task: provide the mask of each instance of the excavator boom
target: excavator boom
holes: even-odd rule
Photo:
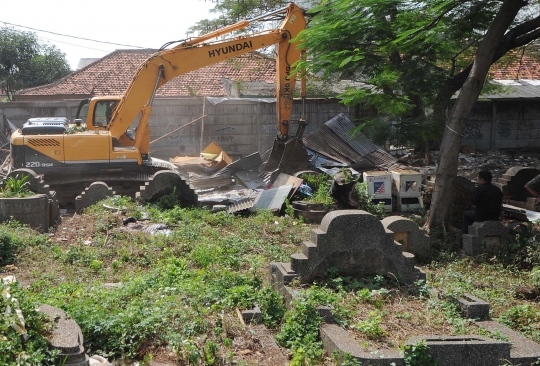
[[[294,63],[300,59],[301,51],[291,42],[307,25],[301,9],[292,2],[286,7],[250,20],[244,20],[202,36],[189,39],[170,49],[159,50],[139,66],[131,82],[123,96],[94,97],[88,101],[86,130],[80,126],[83,122],[78,118],[76,128],[69,127],[67,117],[60,121],[43,119],[28,122],[12,134],[10,141],[12,169],[30,168],[39,174],[57,179],[59,187],[66,181],[80,181],[85,174],[94,174],[100,180],[105,180],[112,174],[118,174],[117,180],[127,184],[131,179],[124,179],[124,172],[145,175],[136,181],[146,181],[146,176],[158,170],[171,169],[170,164],[153,159],[149,156],[150,132],[148,122],[152,109],[152,102],[159,87],[176,77],[207,66],[276,44],[277,57],[276,106],[277,124],[276,151],[284,147],[292,154],[291,159],[307,161],[307,155],[297,136],[291,139],[288,135],[297,74],[292,69]],[[284,14],[283,20],[278,28],[239,36],[224,40],[216,40],[216,38],[247,27],[255,21]],[[270,159],[279,163],[267,166],[282,168],[283,154],[279,150],[279,157]],[[134,137],[128,128],[138,119],[138,124]],[[285,173],[290,173],[298,164],[286,165]]]
[[[199,37],[190,39],[171,49],[158,52],[153,55],[140,66],[123,97],[116,108],[108,127],[110,133],[113,138],[120,139],[131,124],[140,113],[142,124],[147,123],[147,118],[153,96],[158,88],[173,78],[191,71],[267,47],[275,44],[277,49],[276,73],[277,77],[276,90],[277,138],[281,141],[288,140],[289,122],[292,110],[294,93],[296,82],[296,75],[292,69],[292,65],[300,59],[301,51],[290,42],[302,30],[306,28],[306,21],[301,9],[296,4],[292,3],[286,7],[269,13],[250,21],[246,19],[235,24]],[[251,35],[241,36],[225,41],[206,42],[217,37],[246,27],[254,21],[284,12],[285,17],[279,28],[265,31]],[[149,139],[144,139],[135,144],[141,154],[148,154],[149,146]],[[147,125],[141,128],[149,130]]]

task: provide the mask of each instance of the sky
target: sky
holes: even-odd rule
[[[208,12],[215,6],[211,0],[101,0],[82,1],[78,0],[20,0],[10,1],[4,0],[1,7],[0,18],[0,27],[8,26],[18,30],[31,31],[36,33],[41,42],[56,45],[65,55],[71,69],[75,70],[81,58],[100,58],[117,49],[131,49],[139,47],[157,49],[167,42],[186,38],[187,29],[200,20],[213,18],[217,16]],[[62,34],[76,37],[126,45],[124,46],[94,42],[58,35]],[[54,34],[23,28],[18,26],[28,27],[59,34]]]

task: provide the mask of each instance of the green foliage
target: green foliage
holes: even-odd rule
[[[0,266],[14,263],[17,258],[17,254],[23,249],[28,246],[38,246],[45,243],[47,240],[47,236],[42,234],[38,234],[28,228],[19,226],[16,224],[2,224],[0,227]]]
[[[412,345],[405,346],[405,354],[404,358],[406,366],[438,366],[438,361],[433,359],[428,352],[428,347],[426,343],[422,340]]]
[[[34,195],[34,192],[30,191],[29,188],[28,176],[24,175],[19,178],[19,174],[6,178],[3,182],[4,187],[0,190],[0,197],[7,198],[17,198],[26,197]]]
[[[166,210],[174,208],[175,206],[179,206],[180,202],[176,193],[176,187],[175,185],[172,192],[168,194],[166,194],[159,198],[156,203],[159,208],[163,210]]]
[[[87,131],[86,125],[77,126],[75,125],[71,125],[67,130],[67,134],[75,134],[80,132],[84,132]]]
[[[382,321],[385,314],[375,311],[371,311],[366,319],[358,322],[356,325],[352,326],[354,328],[365,334],[368,338],[373,339],[379,339],[385,336],[386,334],[384,330],[381,326]]]
[[[285,313],[285,307],[283,299],[278,293],[274,291],[269,287],[264,287],[257,297],[257,302],[261,310],[263,317],[264,324],[269,328],[274,329],[280,325]]]
[[[338,351],[334,351],[332,355],[332,357],[335,363],[340,366],[360,366],[363,364],[357,360],[358,359],[353,358],[351,354],[347,352],[343,355],[343,359],[342,362],[339,362],[339,355]]]
[[[19,324],[19,320],[15,312],[15,303],[3,296],[0,296],[0,305],[3,315],[0,319],[0,364],[7,366],[30,365],[56,365],[55,358],[59,351],[48,351],[46,336],[50,327],[49,319],[44,313],[37,311],[38,304],[23,290],[19,287],[18,282],[7,286],[0,280],[0,294],[9,289],[11,297],[17,299],[19,305],[25,320],[25,328],[27,331],[28,339],[24,341],[20,334],[15,331],[11,324]],[[11,308],[11,314],[4,313],[4,309],[9,305]]]
[[[367,186],[368,182],[363,182],[365,183],[356,184],[354,188],[353,194],[353,198],[357,203],[359,208],[368,212],[374,215],[379,219],[383,219],[386,215],[384,211],[384,204],[383,202],[377,204],[373,203],[373,196],[368,195]]]
[[[498,318],[498,321],[526,334],[536,341],[540,341],[540,331],[537,326],[540,322],[540,311],[534,308],[529,304],[524,304],[522,305],[517,305],[510,308]]]
[[[510,340],[509,337],[501,333],[500,329],[497,329],[493,332],[485,328],[481,327],[480,326],[478,334],[489,338],[500,340],[507,342],[511,341]]]
[[[325,209],[328,209],[331,205],[335,203],[335,199],[330,195],[331,181],[327,174],[304,174],[299,177],[313,190],[313,195],[305,199],[304,201],[312,203],[319,203],[324,205]]]
[[[290,2],[278,0],[246,0],[241,2],[226,0],[214,0],[215,6],[209,11],[219,15],[210,19],[206,19],[199,21],[189,29],[189,33],[201,35],[232,24],[244,19],[249,19],[279,8],[286,6]],[[264,27],[264,23],[259,23],[251,24],[248,29],[253,30],[259,30]]]
[[[302,294],[303,295],[293,302],[293,308],[285,313],[285,317],[280,332],[275,336],[279,344],[291,350],[293,356],[291,364],[298,365],[305,365],[316,364],[321,358],[323,353],[322,344],[319,338],[319,326],[323,323],[323,319],[319,315],[317,309],[317,305],[326,305],[320,301],[325,297],[316,287]]]
[[[285,261],[309,234],[309,226],[296,225],[290,220],[275,217],[270,211],[259,211],[252,215],[239,217],[220,213],[214,215],[207,210],[175,207],[168,210],[161,210],[152,205],[140,207],[126,197],[114,197],[105,202],[130,216],[138,210],[148,211],[149,215],[158,222],[167,222],[173,232],[168,236],[150,235],[124,230],[119,213],[109,211],[99,204],[91,207],[84,213],[84,220],[88,225],[74,242],[43,245],[38,242],[39,254],[26,242],[14,245],[18,252],[23,250],[26,255],[25,265],[39,268],[29,291],[40,302],[60,307],[78,323],[85,336],[85,348],[89,354],[97,354],[123,362],[143,359],[157,348],[173,353],[180,364],[223,364],[232,358],[226,355],[232,345],[231,328],[227,316],[236,313],[235,309],[251,309],[258,303],[265,314],[265,321],[279,327],[284,311],[281,297],[262,286],[270,260]],[[121,282],[122,286],[104,289],[102,282]],[[83,245],[90,229],[94,230],[92,245]],[[8,228],[10,233],[19,233],[18,229]],[[41,270],[41,268],[54,268],[54,272]]]
[[[350,87],[338,96],[347,105],[365,105],[379,111],[378,118],[362,120],[370,126],[367,130],[375,129],[374,134],[402,145],[406,143],[423,147],[428,141],[440,139],[444,130],[444,112],[451,103],[450,97],[462,86],[465,79],[460,72],[472,64],[477,46],[491,24],[500,6],[500,2],[489,0],[475,3],[444,0],[411,2],[404,0],[381,1],[373,0],[326,0],[308,11],[308,16],[312,16],[309,27],[297,37],[301,45],[308,53],[307,59],[294,65],[299,69],[306,68],[308,73],[322,75],[325,80],[345,79],[364,84],[370,87]],[[523,22],[532,18],[532,4],[524,8],[518,20]],[[391,120],[383,116],[395,116]]]
[[[59,49],[54,46],[41,44],[38,39],[35,33],[18,31],[11,28],[0,28],[0,49],[2,49],[0,56],[0,83],[6,91],[10,100],[13,93],[21,89],[50,83],[69,74],[70,70],[64,54]]]

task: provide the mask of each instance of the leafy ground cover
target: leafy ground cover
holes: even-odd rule
[[[73,317],[82,328],[87,352],[126,362],[137,360],[144,364],[151,360],[210,365],[226,364],[253,365],[265,360],[263,350],[248,328],[238,320],[236,309],[249,309],[256,303],[262,308],[265,325],[274,331],[277,342],[290,354],[291,364],[336,364],[331,355],[324,355],[317,328],[322,321],[316,310],[317,305],[329,305],[335,308],[336,320],[368,348],[400,348],[409,336],[420,334],[454,334],[475,333],[497,338],[502,336],[478,328],[460,317],[453,303],[430,296],[430,285],[454,294],[470,293],[491,302],[493,317],[539,342],[540,307],[536,300],[519,297],[519,288],[540,286],[540,264],[536,255],[539,245],[534,235],[524,236],[513,245],[495,256],[475,259],[460,258],[450,250],[443,251],[437,259],[422,267],[428,273],[428,284],[420,282],[410,286],[399,285],[395,280],[379,277],[360,279],[340,276],[330,270],[326,281],[306,288],[299,286],[300,296],[291,310],[286,312],[281,298],[268,288],[268,264],[274,261],[288,261],[291,254],[299,251],[301,242],[309,237],[310,230],[316,227],[288,217],[277,217],[264,210],[248,216],[234,216],[197,209],[182,209],[164,199],[161,208],[154,206],[140,207],[126,198],[109,200],[108,205],[123,208],[118,212],[111,212],[98,205],[89,208],[84,214],[66,218],[52,235],[37,234],[14,223],[0,226],[0,268],[2,275],[15,274],[21,285],[20,297],[26,296],[27,310],[43,302],[61,308]],[[7,322],[0,331],[0,337],[11,342],[19,354],[26,352]],[[157,222],[167,224],[172,231],[169,236],[142,232],[146,226]],[[30,315],[29,328],[34,327],[42,338],[48,326]],[[128,217],[150,219],[123,225]],[[5,364],[16,364],[16,356],[11,357]],[[46,365],[48,355],[37,354]]]

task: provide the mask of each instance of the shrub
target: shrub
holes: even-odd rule
[[[357,203],[359,208],[364,210],[374,215],[379,219],[383,219],[386,215],[384,211],[384,205],[382,202],[378,204],[373,203],[373,196],[368,195],[367,186],[367,182],[364,183],[356,184],[354,188],[353,198]]]
[[[0,196],[4,198],[26,197],[34,195],[34,192],[30,191],[29,188],[28,175],[23,175],[20,179],[18,174],[15,176],[11,176],[4,180],[4,188],[0,192]]]
[[[279,294],[268,287],[266,287],[259,293],[258,300],[258,304],[261,310],[263,316],[263,320],[265,325],[270,328],[276,328],[280,325],[282,320],[285,313],[285,308],[282,297]]]
[[[36,303],[30,300],[24,291],[16,283],[9,285],[9,292],[12,297],[17,299],[25,320],[25,328],[27,332],[27,338],[24,342],[20,334],[12,327],[13,322],[18,324],[19,320],[15,312],[14,305],[8,298],[0,295],[0,309],[4,310],[8,305],[12,307],[10,313],[5,312],[0,320],[0,364],[7,366],[30,365],[55,365],[55,358],[59,351],[48,351],[46,336],[50,325],[49,320],[45,314],[36,310]],[[7,286],[0,280],[0,294],[8,290]]]

